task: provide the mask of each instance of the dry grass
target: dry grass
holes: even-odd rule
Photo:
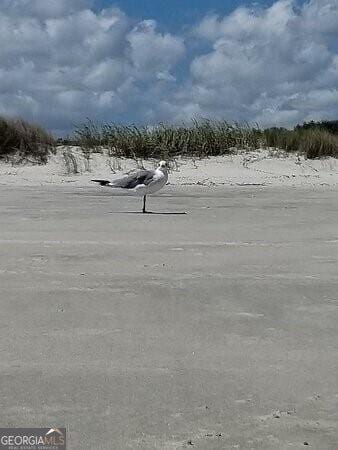
[[[265,147],[303,154],[310,159],[329,156],[338,157],[338,136],[322,128],[308,128],[299,126],[292,130],[281,128],[271,128],[263,131],[258,128],[224,121],[194,120],[190,126],[183,125],[179,126],[160,124],[154,127],[143,127],[108,124],[99,125],[89,121],[77,128],[75,132],[76,139],[85,154],[97,151],[101,151],[102,147],[108,147],[112,156],[140,159],[153,158],[172,159],[178,156],[197,158],[234,153],[238,150],[250,150]]]
[[[115,158],[125,157],[140,160],[151,158],[173,160],[178,156],[194,158],[200,158],[235,153],[239,150],[251,150],[264,147],[302,154],[311,159],[329,156],[338,157],[338,135],[328,131],[328,124],[324,130],[322,121],[317,127],[314,123],[298,126],[293,130],[282,128],[272,128],[264,130],[244,124],[233,123],[201,119],[192,121],[189,125],[174,126],[161,123],[153,127],[111,124],[96,124],[89,120],[76,128],[73,136],[66,143],[61,139],[59,143],[80,145],[89,171],[92,152],[102,152],[103,147],[108,148],[109,156]],[[15,156],[16,162],[27,161],[42,163],[47,162],[48,155],[55,150],[55,139],[38,125],[32,124],[20,119],[9,119],[0,117],[0,158],[7,158]],[[332,129],[336,131],[336,120],[328,123]],[[72,165],[72,161],[67,157],[67,161]]]
[[[140,159],[153,158],[171,159],[177,156],[204,157],[228,154],[234,152],[239,148],[244,149],[252,149],[259,148],[261,135],[260,131],[246,125],[232,124],[225,121],[193,120],[190,126],[183,125],[179,126],[167,125],[162,123],[154,127],[138,127],[134,125],[129,126],[112,124],[97,125],[90,121],[78,127],[75,132],[78,142],[84,152],[91,151],[99,151],[103,147],[108,147],[112,156]]]
[[[41,127],[37,125],[29,123],[21,119],[11,119],[0,117],[0,158],[15,158],[17,162],[27,161],[37,163],[46,163],[50,152],[53,152],[55,148],[55,143],[53,137],[49,134]]]
[[[272,128],[264,131],[265,146],[284,150],[288,152],[296,152],[304,155],[308,158],[311,159],[330,156],[337,158],[338,156],[338,136],[321,129],[316,129],[296,128],[293,130],[289,130],[281,128]]]

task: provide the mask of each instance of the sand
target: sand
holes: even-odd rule
[[[173,185],[200,185],[209,186],[216,185],[237,186],[252,185],[275,186],[338,186],[338,159],[330,158],[315,160],[308,160],[296,155],[289,156],[282,152],[263,150],[253,152],[244,152],[234,155],[195,160],[178,158],[175,162],[171,162],[171,171],[169,179],[169,183]],[[23,185],[37,186],[47,184],[62,184],[71,183],[81,186],[89,186],[91,178],[107,178],[118,177],[131,170],[143,165],[146,169],[156,167],[157,161],[138,161],[108,157],[106,149],[102,154],[93,154],[88,162],[80,149],[75,147],[57,147],[57,154],[52,156],[47,165],[35,166],[30,164],[24,165],[16,165],[0,163],[0,184]],[[75,169],[79,172],[73,173]]]
[[[182,162],[179,172],[173,172],[170,185],[149,199],[148,208],[160,214],[140,215],[140,200],[91,185],[88,179],[102,171],[93,167],[93,172],[62,176],[56,157],[47,167],[1,168],[0,211],[0,423],[4,426],[67,426],[70,450],[103,449],[211,449],[276,450],[309,448],[327,450],[338,448],[338,355],[337,349],[338,329],[338,229],[337,188],[322,181],[336,179],[334,161],[314,161],[317,172],[303,180],[300,167],[289,159],[256,161],[243,168],[238,158],[197,161],[198,169],[192,169],[192,162]],[[291,166],[298,174],[293,180],[271,174],[271,166],[283,173]],[[264,186],[236,186],[241,182],[256,181],[264,179]],[[212,185],[221,179],[223,171],[233,185]],[[256,171],[263,163],[270,166],[269,176]],[[178,185],[195,181],[205,185]],[[288,183],[301,183],[297,188]]]

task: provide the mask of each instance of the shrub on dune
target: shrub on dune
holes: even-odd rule
[[[272,128],[264,130],[265,143],[267,147],[270,147],[282,149],[288,152],[297,152],[304,155],[308,158],[311,159],[330,156],[338,158],[338,136],[321,129],[301,128],[297,127],[293,130],[289,130],[284,128]]]
[[[109,124],[97,125],[89,121],[76,129],[75,134],[79,144],[83,149],[97,151],[100,146],[108,147],[111,151],[112,156],[118,156],[134,158],[155,158],[169,159],[177,156],[200,157],[217,156],[232,153],[237,149],[256,149],[261,145],[261,132],[257,129],[245,125],[223,121],[205,120],[193,120],[190,126],[183,124],[178,126],[161,123],[155,126],[149,127],[145,126]]]
[[[55,148],[55,143],[53,137],[40,126],[27,122],[19,118],[15,119],[0,117],[0,158],[4,158],[15,157],[18,162],[28,161],[40,163],[46,163],[50,152],[53,152]]]

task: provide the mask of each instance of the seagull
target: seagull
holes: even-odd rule
[[[166,185],[168,178],[168,169],[166,161],[160,161],[159,166],[154,170],[139,170],[132,174],[112,181],[97,179],[91,181],[99,183],[102,186],[108,186],[114,188],[119,188],[133,191],[138,196],[143,196],[143,206],[142,213],[151,213],[146,210],[146,197],[148,194],[152,194],[160,190],[164,186]]]

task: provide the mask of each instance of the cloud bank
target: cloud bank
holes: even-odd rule
[[[162,32],[159,24],[152,20],[136,21],[115,7],[95,12],[90,0],[3,0],[0,6],[0,114],[17,115],[40,122],[55,132],[66,132],[87,117],[100,120],[148,123],[163,121],[179,122],[197,116],[254,122],[264,125],[292,125],[303,120],[336,118],[338,113],[338,4],[336,0],[310,0],[299,6],[292,0],[279,0],[269,8],[251,7],[240,7],[227,16],[207,15],[199,24],[190,24],[190,28],[180,35]]]

